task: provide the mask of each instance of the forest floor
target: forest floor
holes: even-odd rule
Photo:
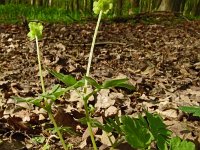
[[[161,18],[157,17],[157,22],[151,23],[140,22],[136,23],[124,22],[102,22],[98,33],[97,42],[95,48],[91,73],[91,77],[95,78],[98,82],[117,77],[128,77],[130,83],[136,87],[135,92],[130,92],[119,89],[103,90],[97,97],[97,99],[92,99],[89,103],[95,107],[94,116],[98,118],[103,116],[105,118],[111,116],[127,114],[133,116],[137,116],[137,114],[142,112],[144,107],[153,113],[159,113],[168,127],[174,134],[186,139],[193,141],[200,150],[200,119],[184,113],[177,109],[180,106],[200,106],[200,21],[192,21],[186,20],[179,22],[168,17]],[[42,144],[31,139],[36,136],[43,136],[48,138],[50,135],[46,129],[52,127],[44,110],[25,103],[17,103],[11,96],[33,97],[42,92],[39,80],[37,62],[37,58],[34,41],[29,41],[26,28],[21,25],[2,25],[0,27],[0,150],[28,149],[39,149]],[[43,38],[39,43],[43,57],[42,63],[44,68],[50,68],[65,74],[70,74],[79,79],[85,74],[88,56],[95,27],[95,22],[91,22],[67,25],[55,24],[44,24]],[[60,126],[68,126],[80,133],[74,136],[66,134],[65,139],[74,145],[74,149],[80,149],[91,144],[86,135],[82,136],[86,128],[76,120],[84,116],[84,109],[79,97],[72,92],[56,101],[54,108],[55,118],[57,122]],[[48,90],[54,83],[61,83],[46,71],[44,72],[45,82],[45,86]],[[60,149],[61,146],[55,137],[50,140],[51,149]],[[99,139],[98,146],[105,144],[101,137],[101,133],[97,132],[95,137]],[[129,149],[122,146],[118,149]],[[106,97],[106,101],[100,97]]]

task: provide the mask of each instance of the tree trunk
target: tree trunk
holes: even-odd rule
[[[35,1],[31,0],[31,5],[35,4],[34,3],[34,2]]]
[[[129,0],[130,6],[129,11],[128,9],[128,14],[131,15],[134,13],[133,10],[134,9],[138,7],[139,5],[139,0]]]
[[[199,0],[197,6],[196,7],[195,16],[200,16],[200,0]]]
[[[118,0],[117,3],[117,16],[122,16],[122,12],[123,4],[123,0]]]
[[[52,5],[52,0],[49,0],[48,6],[51,7]]]
[[[161,4],[160,5],[158,10],[161,11],[165,11],[180,12],[181,10],[181,4],[185,2],[185,0],[162,0]]]
[[[158,10],[161,11],[171,11],[171,1],[173,0],[162,0],[161,4]]]
[[[95,1],[91,0],[90,1],[90,12],[91,16],[93,12],[93,2]]]
[[[87,0],[84,0],[84,10],[86,14],[87,10],[87,3],[88,5]]]

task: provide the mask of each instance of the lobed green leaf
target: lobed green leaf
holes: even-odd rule
[[[151,142],[153,139],[153,137],[151,133],[148,128],[145,127],[142,122],[138,119],[132,118],[128,116],[122,116],[122,121],[123,125],[121,127],[123,131],[125,134],[125,138],[130,145],[134,148],[143,149],[147,148],[151,143]]]
[[[163,123],[163,122],[162,118],[157,114],[152,114],[146,111],[146,115],[150,130],[153,135],[153,136],[156,141],[157,145],[159,149],[160,150],[167,150],[167,143],[171,134],[173,133],[165,127],[167,126]]]
[[[183,111],[188,113],[192,113],[194,117],[195,116],[200,117],[200,107],[196,106],[183,106],[178,108]]]
[[[171,139],[170,142],[170,150],[195,150],[195,144],[191,142],[185,140],[181,140],[179,137],[175,137]]]

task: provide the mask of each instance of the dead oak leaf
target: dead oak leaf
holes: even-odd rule
[[[118,110],[115,106],[110,106],[109,108],[105,110],[105,117],[109,117],[113,116],[117,114]]]
[[[97,100],[97,101],[95,105],[95,109],[96,107],[98,110],[103,108],[105,109],[109,107],[114,105],[116,101],[116,98],[121,96],[121,95],[116,93],[116,96],[114,93],[110,94],[109,95],[110,91],[109,89],[103,89],[98,93]]]
[[[31,113],[26,109],[27,110],[21,110],[17,112],[16,112],[12,114],[17,117],[22,119],[23,122],[29,122],[30,120]]]

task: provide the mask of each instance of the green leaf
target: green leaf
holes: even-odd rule
[[[200,107],[196,106],[183,106],[178,108],[183,111],[188,113],[192,113],[194,117],[195,116],[200,117]]]
[[[93,10],[95,14],[99,14],[101,10],[102,11],[103,11],[104,14],[106,14],[110,11],[108,10],[111,10],[113,6],[113,4],[112,0],[97,0],[99,1],[95,1],[93,4]]]
[[[181,139],[179,137],[175,137],[171,139],[170,142],[170,150],[195,150],[195,144],[191,142],[185,141],[187,140],[182,140],[181,142]]]
[[[72,135],[76,135],[76,134],[72,129],[71,127],[66,126],[62,127],[64,126],[60,127],[58,127],[57,130],[58,130],[62,133],[67,133]],[[52,131],[53,134],[57,133],[55,126],[54,128],[48,128],[48,130]]]
[[[81,117],[83,118],[78,119],[79,122],[84,125],[87,125],[87,118],[85,117]],[[97,123],[101,123],[96,120],[97,119],[92,119],[91,117],[91,122],[93,127],[97,127],[94,125],[96,122],[97,121]]]
[[[76,89],[80,87],[83,87],[85,83],[85,80],[83,79],[78,81],[72,86],[70,86]]]
[[[42,38],[42,34],[43,26],[41,23],[34,22],[30,22],[29,25],[30,32],[26,35],[31,39],[29,40],[34,40],[36,37],[37,35],[38,39],[41,39]]]
[[[59,80],[63,82],[66,86],[71,86],[75,84],[76,84],[77,81],[76,80],[73,76],[69,75],[65,75],[61,73],[58,73],[52,70],[48,69],[47,69],[51,74]]]
[[[63,94],[67,91],[66,90],[65,88],[61,88],[60,85],[56,85],[54,86],[53,86],[52,90],[42,95],[43,97],[44,98],[49,99],[53,101],[57,100],[60,96],[65,95]]]
[[[156,144],[159,150],[168,150],[167,144],[168,142],[168,138],[166,141],[166,138],[162,135],[157,135]]]
[[[106,119],[105,129],[107,129],[111,128],[113,132],[116,132],[118,134],[122,134],[122,130],[120,126],[121,126],[121,123],[118,116],[117,115],[114,119],[110,118],[109,117],[107,121]]]
[[[45,137],[43,136],[36,136],[32,138],[31,137],[31,141],[37,144],[43,144],[45,141]]]
[[[122,84],[118,84],[117,87],[125,88],[132,91],[133,90],[135,90],[135,87],[134,86],[127,83],[120,83]]]
[[[102,88],[101,87],[101,85],[100,85],[96,82],[97,81],[93,79],[93,78],[85,76],[84,78],[88,81],[88,83],[98,89]]]
[[[50,148],[50,146],[47,142],[42,148],[42,150],[49,150]]]
[[[33,104],[39,107],[41,107],[41,101],[44,99],[42,97],[32,98],[25,98],[17,97],[13,97],[13,99],[14,99],[18,102],[25,102]]]
[[[107,89],[113,87],[117,87],[127,82],[129,80],[126,78],[124,79],[117,79],[107,80],[103,82],[102,87],[102,88]]]
[[[162,118],[157,114],[153,114],[149,113],[146,111],[146,115],[150,130],[153,135],[153,136],[157,143],[157,145],[159,149],[160,150],[167,150],[167,141],[169,140],[169,136],[170,136],[172,132],[166,128],[166,126],[163,122]]]
[[[134,148],[136,148],[143,149],[148,147],[153,139],[151,132],[143,125],[143,121],[142,123],[139,119],[132,118],[128,116],[122,116],[122,121],[123,125],[121,126],[123,133],[124,131],[125,137],[125,138],[130,145]]]
[[[116,116],[116,117],[112,119],[113,118],[108,118],[105,122],[107,123],[103,124],[99,123],[101,122],[95,121],[92,123],[97,127],[98,127],[108,133],[113,132],[117,133],[118,134],[122,134],[122,130],[120,126],[121,124],[120,119],[119,121],[119,117]]]

